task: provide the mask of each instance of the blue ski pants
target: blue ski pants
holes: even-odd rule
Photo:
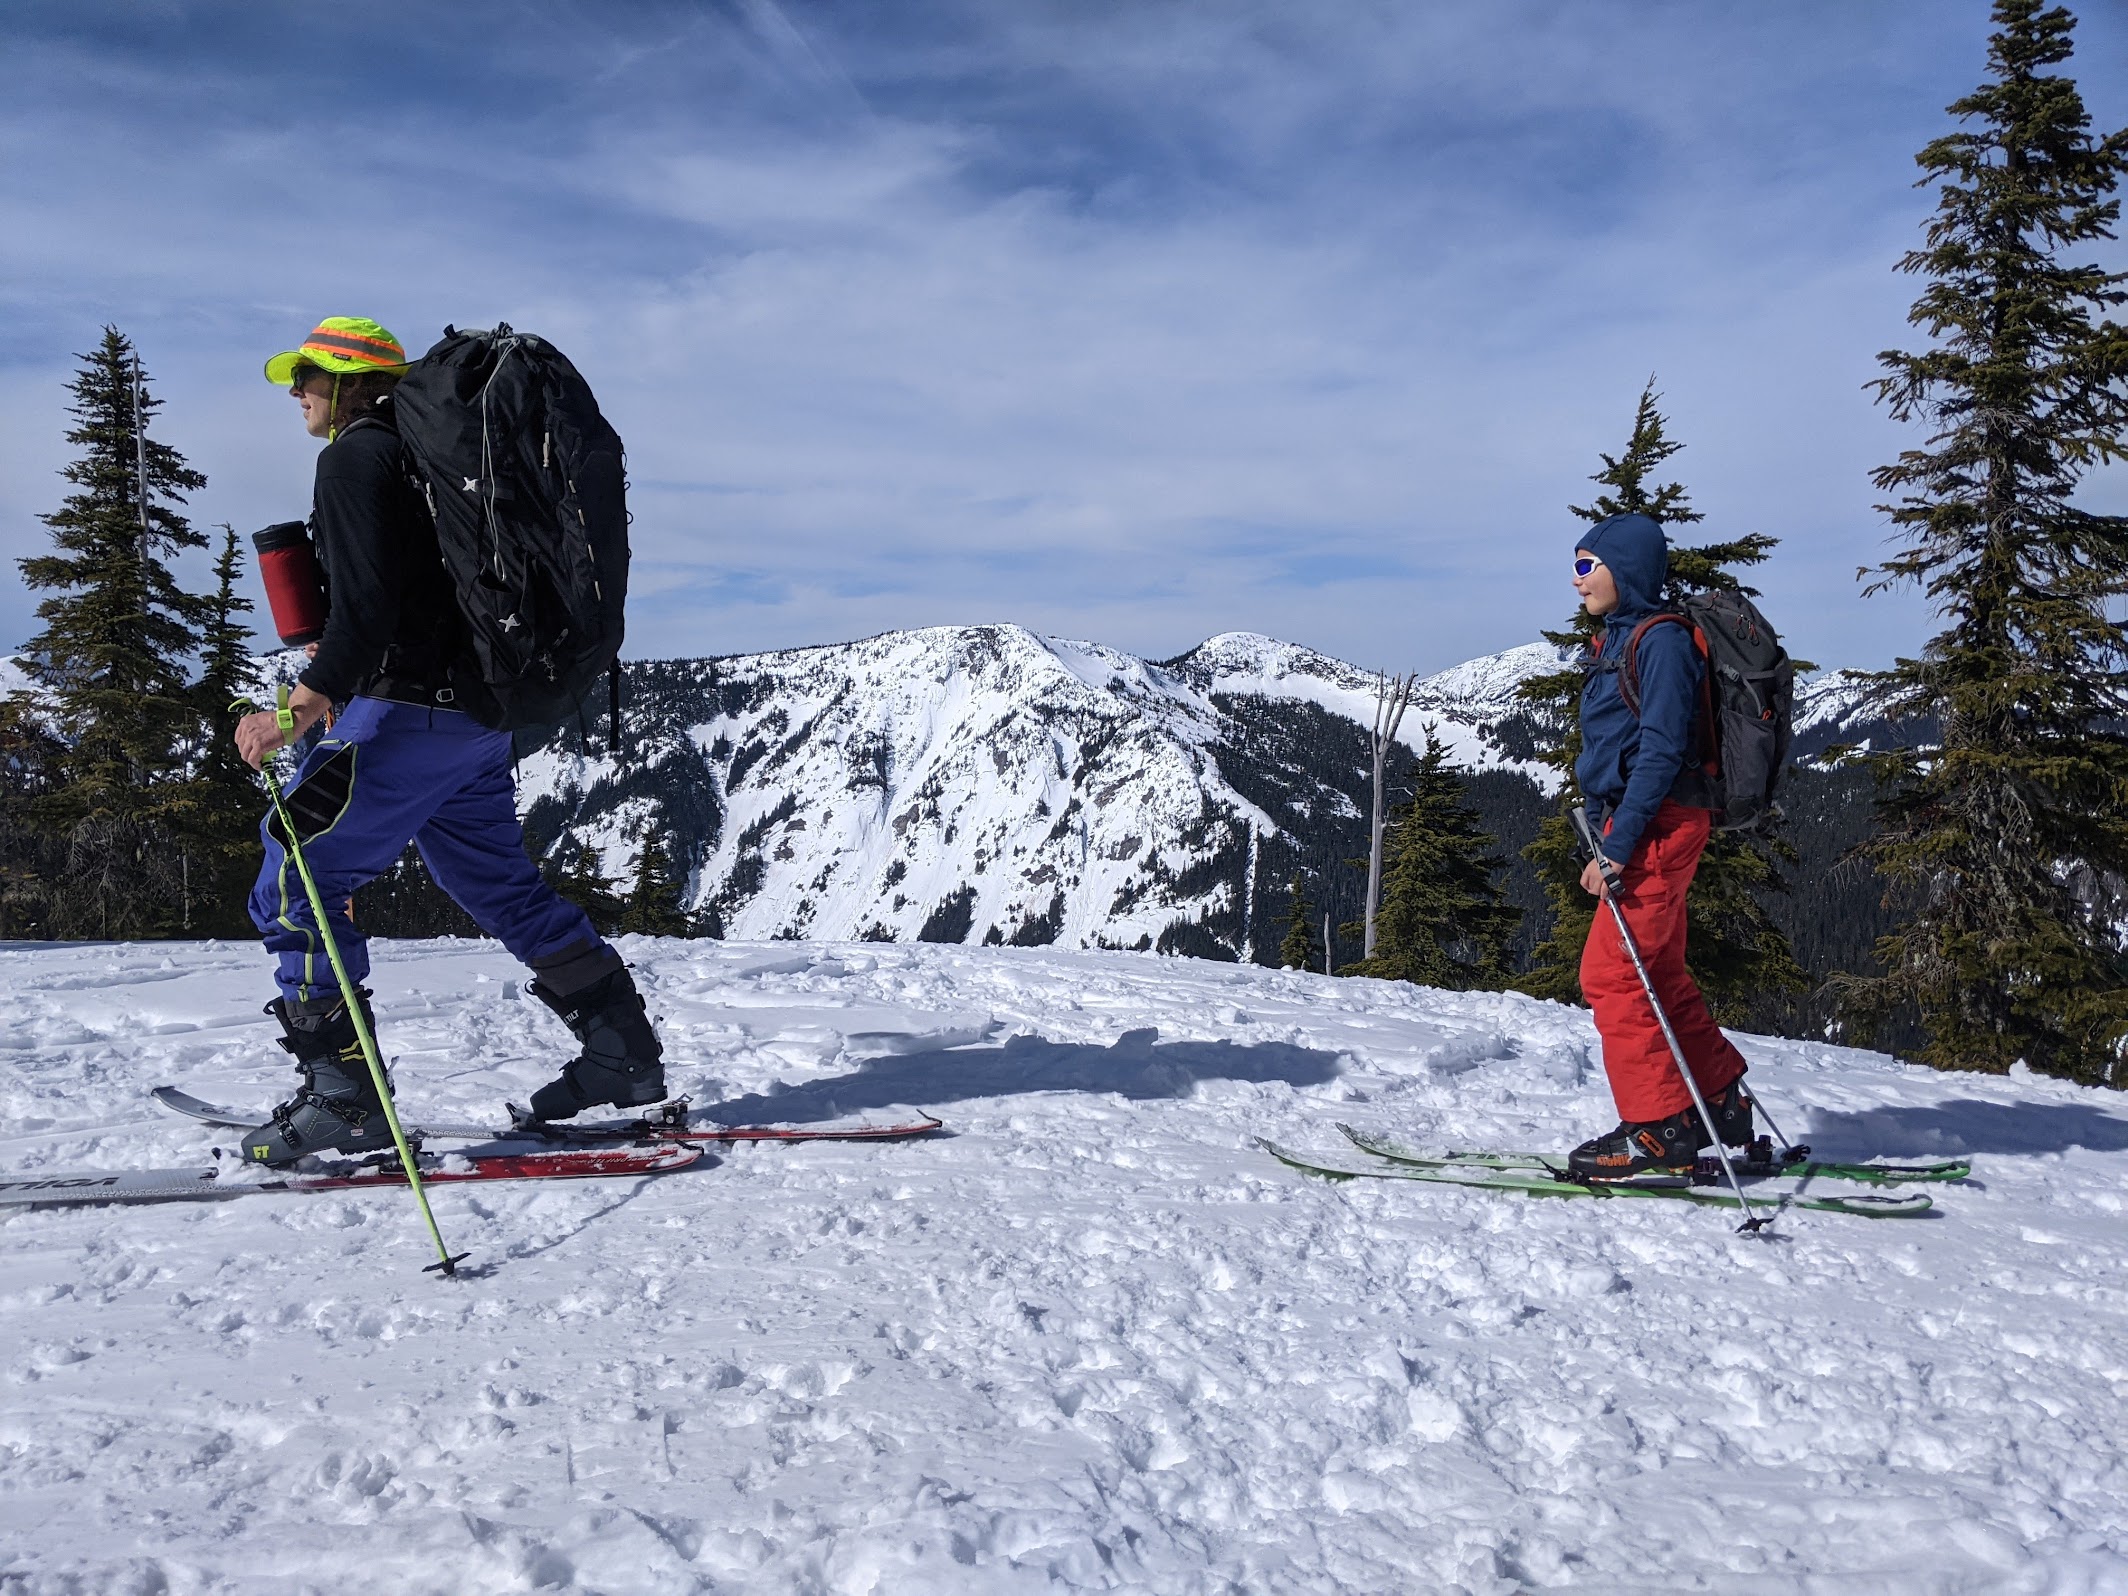
[[[349,917],[355,890],[392,867],[411,839],[437,884],[519,960],[535,967],[606,951],[584,911],[552,890],[529,858],[516,810],[510,733],[486,729],[461,712],[358,696],[307,756],[284,797],[350,979],[360,983],[370,970],[366,938]],[[280,991],[292,1002],[338,990],[299,872],[285,849],[279,817],[270,811],[262,827],[266,855],[248,907],[268,950],[277,956]]]

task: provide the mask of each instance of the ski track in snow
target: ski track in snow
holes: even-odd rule
[[[437,1189],[438,1221],[473,1273],[455,1282],[422,1275],[427,1243],[403,1190],[9,1214],[0,1225],[0,1592],[17,1593],[828,1593],[1596,1591],[2100,1593],[2128,1589],[2123,1214],[2128,1207],[2128,1115],[2112,1095],[2035,1079],[1944,1076],[1853,1050],[1744,1038],[1761,1090],[1828,1154],[1976,1154],[1974,1183],[1935,1189],[1941,1217],[1903,1222],[1787,1214],[1770,1242],[1736,1236],[1724,1214],[1659,1203],[1563,1203],[1395,1183],[1330,1185],[1282,1169],[1249,1144],[1256,1133],[1327,1149],[1342,1118],[1426,1142],[1561,1147],[1610,1119],[1587,1016],[1562,1006],[1127,954],[921,946],[625,941],[667,1035],[674,1086],[735,1121],[939,1112],[954,1134],[908,1144],[751,1147],[661,1180]],[[216,1100],[268,1103],[290,1077],[262,1015],[267,965],[249,946],[0,948],[0,1170],[195,1163],[218,1138],[147,1101],[168,1080]],[[548,1075],[564,1038],[491,944],[380,944],[372,985],[409,1118],[488,1116]]]

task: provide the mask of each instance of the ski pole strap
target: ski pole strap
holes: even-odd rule
[[[1569,811],[1569,816],[1584,845],[1592,855],[1600,852],[1596,842],[1586,808],[1580,805],[1575,805]]]
[[[276,720],[285,746],[295,728],[295,717],[289,705],[289,690],[285,683],[277,686],[276,709]]]
[[[1616,893],[1622,886],[1622,873],[1616,863],[1602,852],[1591,823],[1584,806],[1576,805],[1569,812],[1573,822],[1593,860],[1597,862],[1607,885]]]

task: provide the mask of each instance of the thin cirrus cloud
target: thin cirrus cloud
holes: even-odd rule
[[[1907,442],[1863,392],[1879,349],[1905,341],[1911,284],[1891,271],[1928,209],[1910,158],[1982,69],[1986,6],[1811,3],[1749,11],[1677,0],[1517,0],[1489,7],[1212,3],[498,3],[426,8],[402,1],[356,8],[31,3],[0,20],[19,89],[1,110],[0,554],[30,553],[60,492],[65,377],[105,321],[137,337],[166,408],[162,428],[211,478],[195,516],[247,529],[301,509],[312,455],[257,364],[326,312],[371,313],[420,346],[448,322],[537,328],[575,356],[630,444],[638,557],[629,652],[641,656],[788,647],[909,625],[1008,620],[1164,656],[1224,628],[1257,628],[1379,666],[1429,668],[1526,640],[1571,604],[1560,570],[1599,450],[1619,448],[1641,382],[1656,375],[1709,533],[1764,529],[1785,541],[1760,583],[1802,651],[1827,662],[1875,664],[1921,641],[1928,617],[1911,598],[1860,600],[1852,573],[1883,549],[1867,471]],[[2102,127],[2122,122],[2121,26],[2093,10],[2075,68]],[[0,596],[0,645],[29,637],[34,595]]]

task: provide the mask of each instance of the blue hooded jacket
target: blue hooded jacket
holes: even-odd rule
[[[1599,823],[1607,814],[1611,829],[1601,840],[1604,854],[1624,867],[1663,800],[1682,782],[1688,791],[1699,782],[1697,723],[1704,664],[1687,627],[1665,624],[1645,633],[1635,656],[1641,707],[1637,718],[1622,694],[1619,671],[1628,638],[1639,623],[1660,610],[1668,565],[1668,545],[1660,525],[1642,513],[1613,515],[1576,536],[1575,548],[1599,558],[1612,574],[1619,595],[1618,607],[1607,616],[1579,705],[1583,748],[1575,769],[1577,781]]]

